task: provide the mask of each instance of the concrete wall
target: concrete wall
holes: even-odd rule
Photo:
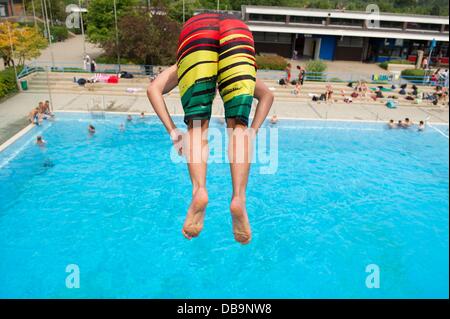
[[[271,43],[259,42],[255,42],[255,49],[257,53],[257,54],[262,53],[275,53],[279,55],[287,58],[291,58],[292,56],[292,46],[291,44]]]
[[[314,51],[313,53],[314,43],[314,38],[312,38],[308,37],[310,38],[305,38],[303,54],[304,56],[313,57],[314,57]]]

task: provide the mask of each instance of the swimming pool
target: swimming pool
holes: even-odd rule
[[[449,143],[446,137],[431,128],[422,133],[412,130],[387,130],[381,123],[283,120],[278,124],[278,168],[274,175],[259,174],[260,162],[253,165],[248,190],[248,208],[253,234],[252,243],[244,247],[234,242],[228,208],[231,191],[228,163],[212,163],[208,169],[208,186],[210,201],[207,211],[204,230],[199,238],[189,241],[182,237],[181,230],[191,191],[185,163],[171,163],[169,155],[171,143],[158,119],[134,120],[122,133],[118,128],[125,115],[114,115],[93,119],[90,114],[60,113],[55,121],[33,129],[0,155],[0,298],[355,298],[448,298],[449,252],[448,212],[449,204]],[[66,289],[66,267],[69,263],[79,265],[80,289]],[[380,272],[380,288],[366,288],[366,267],[369,263],[378,265]],[[33,144],[36,134],[43,134],[49,145],[44,151]],[[88,122],[96,125],[97,133],[92,139],[85,133]],[[448,133],[448,126],[441,126],[443,131]],[[222,127],[213,121],[212,127]]]

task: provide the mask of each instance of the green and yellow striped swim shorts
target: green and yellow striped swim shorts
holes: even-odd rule
[[[212,106],[217,87],[224,104],[226,118],[234,118],[242,124],[247,125],[253,99],[256,77],[256,68],[254,44],[252,33],[244,22],[232,16],[217,14],[199,14],[186,21],[180,34],[177,53],[178,81],[182,104],[185,114],[184,120],[187,125],[192,120],[210,119]]]

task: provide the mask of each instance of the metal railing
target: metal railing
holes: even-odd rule
[[[82,63],[63,62],[59,62],[53,66],[51,62],[47,61],[39,62],[34,61],[26,65],[22,71],[18,75],[18,79],[22,78],[36,72],[44,72],[47,70],[51,72],[72,73],[91,73],[90,69],[85,69]],[[95,73],[116,74],[124,71],[136,75],[149,76],[153,76],[155,72],[153,65],[146,65],[124,64],[119,65],[117,64],[104,64],[98,63],[96,66]]]
[[[413,84],[425,86],[434,86],[439,85],[444,86],[448,86],[448,79],[433,79],[431,75],[417,76],[410,76],[395,74],[383,73],[370,75],[365,74],[338,72],[305,72],[305,81],[315,82],[352,83],[362,81],[369,84],[390,85],[394,85],[399,86],[403,84]],[[86,70],[81,63],[63,62],[59,62],[54,66],[49,62],[34,62],[27,64],[18,75],[18,80],[32,73],[49,71],[51,72],[90,73],[90,70]],[[123,70],[134,75],[147,76],[153,76],[155,73],[155,66],[151,65],[121,64],[97,64],[95,73],[117,74]],[[277,81],[285,77],[285,71],[267,70],[258,70],[258,77]],[[292,80],[296,80],[296,73],[294,70]]]

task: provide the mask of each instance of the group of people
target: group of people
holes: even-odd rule
[[[96,65],[95,59],[91,58],[89,55],[86,55],[83,60],[84,68],[86,71],[94,73],[96,72],[97,63]]]
[[[388,123],[388,128],[391,129],[398,128],[407,129],[413,127],[414,123],[408,118],[403,119],[405,120],[400,120],[396,123],[392,118]],[[417,130],[420,131],[424,131],[425,129],[425,123],[422,119],[417,126]]]
[[[42,135],[38,135],[36,138],[36,145],[42,147],[47,145],[47,143],[44,139]],[[96,133],[96,129],[94,125],[93,124],[89,124],[87,128],[88,135],[91,137],[95,135]],[[129,123],[133,121],[133,118],[131,114],[128,114],[126,118],[126,122]],[[122,122],[119,126],[119,127],[120,132],[125,130],[125,126]],[[144,112],[140,112],[140,119],[145,119],[145,115]]]
[[[281,79],[279,80],[279,84],[285,86],[294,85],[294,89],[292,93],[295,95],[299,95],[305,79],[306,71],[302,66],[298,65],[296,67],[298,74],[295,80],[292,80],[292,66],[289,62],[284,70],[285,72],[285,76]]]
[[[50,108],[50,103],[47,99],[47,101],[43,101],[39,102],[38,106],[32,109],[29,114],[28,117],[29,122],[36,125],[40,125],[41,124],[43,120],[50,119],[54,116]]]

